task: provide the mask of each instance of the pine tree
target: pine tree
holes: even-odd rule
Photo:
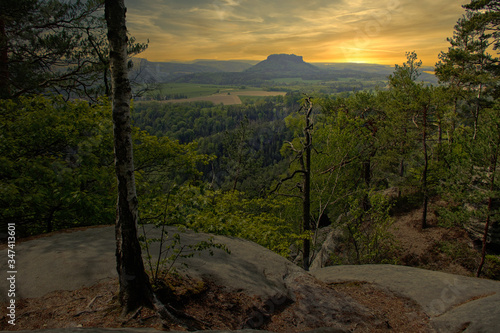
[[[0,98],[11,98],[34,93],[55,93],[64,95],[66,99],[78,97],[95,100],[104,94],[109,95],[109,80],[108,42],[106,36],[106,24],[103,17],[103,0],[73,1],[53,0],[49,1],[35,0],[1,0],[0,5]],[[129,56],[142,52],[148,45],[135,42],[132,36],[128,41]]]

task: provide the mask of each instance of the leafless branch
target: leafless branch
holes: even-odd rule
[[[304,174],[306,172],[303,170],[295,170],[292,174],[280,180],[278,184],[276,186],[274,190],[270,191],[270,195],[271,194],[275,192],[280,188],[283,183],[293,178],[298,174],[300,173]]]

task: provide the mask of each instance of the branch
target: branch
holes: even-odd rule
[[[415,119],[418,115],[419,114],[415,115],[412,117],[412,121],[416,127],[417,128],[419,128],[418,124],[417,124]]]
[[[335,171],[338,168],[340,168],[347,165],[360,158],[361,154],[359,154],[354,157],[347,160],[345,160],[346,154],[340,163],[329,168],[321,173],[322,174]]]
[[[286,177],[280,180],[278,184],[276,185],[275,189],[270,192],[270,194],[271,194],[277,191],[285,181],[289,180],[295,177],[296,174],[301,173],[303,174],[306,173],[304,170],[297,170],[293,172],[293,174]]]
[[[303,153],[302,152],[302,151],[296,149],[291,141],[285,141],[283,142],[289,144],[291,150],[299,154]]]

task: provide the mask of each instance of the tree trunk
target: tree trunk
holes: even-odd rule
[[[401,151],[400,149],[401,158],[399,166],[399,175],[400,179],[404,178],[406,172],[405,167],[405,155],[406,151],[405,146],[406,145],[405,138],[401,142]],[[402,193],[401,192],[401,186],[399,186],[398,191],[398,198],[401,198]],[[404,133],[404,138],[408,136],[408,132],[406,127],[403,129]]]
[[[46,218],[46,232],[49,233],[53,231],[53,218],[55,213],[58,209],[58,207],[52,207],[49,212]]]
[[[308,99],[309,106],[306,112],[306,124],[304,129],[305,141],[304,153],[305,155],[305,161],[303,177],[303,214],[302,218],[303,224],[303,229],[306,233],[311,230],[311,216],[310,212],[311,200],[310,198],[311,194],[310,183],[311,185],[311,153],[312,147],[311,126],[312,126],[310,117],[312,110],[312,102]],[[310,238],[305,238],[303,246],[303,267],[305,271],[309,270],[310,262]]]
[[[369,192],[371,184],[372,176],[371,166],[371,162],[376,153],[375,150],[371,152],[370,152],[369,156],[364,160],[362,164],[363,166],[363,177],[366,187],[367,192],[366,193],[363,198],[362,205],[363,211],[366,212],[371,209],[371,205],[369,197]]]
[[[423,200],[422,230],[423,229],[427,228],[428,197],[427,178],[429,160],[428,156],[427,145],[427,115],[428,111],[427,107],[425,107],[423,113],[422,137],[423,150],[424,156],[424,167],[422,175],[422,186],[424,199]]]
[[[474,118],[474,132],[472,140],[476,140],[478,131],[478,127],[480,108],[480,103],[481,95],[483,87],[482,83],[480,83],[479,86],[476,103],[473,116]]]
[[[485,260],[487,243],[489,228],[491,222],[491,218],[493,207],[493,199],[491,195],[495,188],[495,175],[497,167],[498,159],[498,150],[500,146],[500,135],[496,144],[496,148],[493,154],[491,164],[489,170],[491,174],[490,181],[490,195],[488,199],[487,215],[485,225],[483,237],[482,244],[481,260],[478,268],[476,274],[477,277],[480,277],[481,273]]]
[[[142,306],[153,306],[153,293],[149,278],[145,271],[141,254],[141,250],[137,235],[138,213],[138,202],[136,194],[132,145],[130,106],[131,94],[131,89],[128,77],[127,58],[127,32],[125,22],[126,9],[123,0],[105,0],[105,13],[108,29],[108,38],[110,46],[110,63],[112,78],[112,107],[114,130],[115,167],[118,184],[118,193],[116,227],[115,229],[117,268],[120,286],[119,291],[119,300],[124,313],[128,313]]]
[[[5,23],[4,18],[0,15],[0,98],[6,98],[10,97],[9,74],[8,46],[8,41],[7,36],[5,30]]]

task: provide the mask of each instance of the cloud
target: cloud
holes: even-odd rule
[[[447,48],[446,38],[452,35],[454,25],[463,12],[460,5],[468,1],[444,0],[387,0],[383,1],[363,0],[314,0],[306,2],[297,0],[214,0],[210,1],[196,0],[131,0],[126,3],[128,10],[127,22],[130,33],[141,41],[150,40],[150,45],[144,56],[153,61],[190,60],[199,58],[224,59],[263,59],[271,53],[293,53],[304,56],[305,61],[358,61],[362,59],[391,64],[404,61],[404,52],[415,50],[426,64],[432,65],[440,51]]]

